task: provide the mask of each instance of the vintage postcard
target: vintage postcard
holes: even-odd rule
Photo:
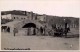
[[[1,50],[79,50],[79,24],[80,12],[79,14],[80,8],[80,2],[79,0],[77,1],[75,0],[71,1],[63,0],[65,1],[60,0],[62,1],[49,0],[51,1],[48,0],[44,1],[46,0],[41,1],[43,0],[36,1],[38,0],[31,1],[33,0],[28,1],[30,0],[11,0],[13,1],[9,0],[1,0],[0,5],[1,3]]]

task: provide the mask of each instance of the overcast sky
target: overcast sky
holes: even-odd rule
[[[0,0],[0,9],[1,11],[14,10],[20,10],[33,11],[34,13],[45,14],[51,15],[62,16],[69,16],[76,17],[80,17],[80,0],[12,0],[14,1],[10,0]]]

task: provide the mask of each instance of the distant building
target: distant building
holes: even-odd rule
[[[2,11],[1,13],[1,17],[2,19],[6,19],[17,20],[27,19],[26,11],[18,11],[15,10],[11,11]]]
[[[2,11],[1,14],[1,19],[6,19],[15,20],[26,20],[27,19],[32,20],[36,20],[42,23],[46,22],[47,24],[51,26],[52,25],[60,26],[60,25],[64,26],[64,23],[67,22],[68,24],[68,26],[73,27],[77,27],[78,26],[79,28],[79,22],[78,24],[79,19],[78,18],[70,17],[65,17],[53,16],[44,14],[42,15],[31,12],[33,11],[30,12],[18,10],[13,10],[11,11]],[[65,18],[65,22],[64,20]],[[4,20],[4,21],[5,21],[6,20]]]
[[[30,12],[17,10],[13,10],[11,11],[2,11],[1,14],[1,19],[5,19],[16,20],[23,20],[27,19],[36,20],[45,21],[44,18],[45,20],[45,15],[44,14],[40,16],[40,15],[37,14],[32,12],[33,11]]]

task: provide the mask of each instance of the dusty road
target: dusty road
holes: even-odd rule
[[[66,38],[62,37],[64,38],[59,37],[45,36],[18,36],[18,35],[14,37],[13,34],[6,33],[2,33],[2,37],[1,41],[2,39],[1,43],[2,47],[1,46],[2,51],[4,48],[8,48],[13,49],[13,48],[17,49],[18,48],[23,49],[30,48],[32,50],[75,50],[79,49],[79,38]]]

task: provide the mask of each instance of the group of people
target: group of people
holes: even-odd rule
[[[67,33],[71,30],[70,29],[69,27],[65,28],[59,27],[54,29],[55,33],[54,31],[54,36],[63,36],[64,33],[66,38],[67,37]]]
[[[48,34],[48,35],[52,34],[50,35],[58,36],[62,37],[64,34],[66,38],[67,37],[67,33],[70,31],[70,27],[67,27],[67,24],[65,22],[65,27],[63,29],[62,26],[56,27],[49,30],[48,30],[46,26],[44,27],[41,26],[40,28],[35,27],[37,28],[31,27],[26,29],[26,35],[40,35],[44,36]],[[17,32],[18,34],[18,31],[15,27],[13,31],[14,33],[14,37]],[[52,32],[54,33],[49,33]]]
[[[27,28],[27,33],[25,34],[30,35],[40,35],[45,36],[46,34],[46,27],[35,28],[31,27],[32,28]],[[67,37],[67,33],[71,30],[70,29],[69,27],[63,28],[61,26],[53,29],[54,30],[54,34],[52,35],[57,36],[63,36],[64,33],[66,38]],[[6,32],[10,32],[10,27],[4,26],[1,27],[2,31]],[[16,34],[17,32],[18,34],[18,29],[14,28],[13,31],[14,37]],[[47,33],[50,34],[50,32]]]
[[[36,28],[30,27],[32,28],[26,28],[26,32],[25,30],[26,35],[30,36],[33,35],[43,35],[41,36],[45,35],[45,28],[41,27],[40,28]],[[18,34],[18,29],[14,28],[13,31],[14,37],[16,34],[17,32]]]
[[[63,34],[63,29],[59,27],[57,28],[55,28],[54,31],[54,36],[62,36]]]

